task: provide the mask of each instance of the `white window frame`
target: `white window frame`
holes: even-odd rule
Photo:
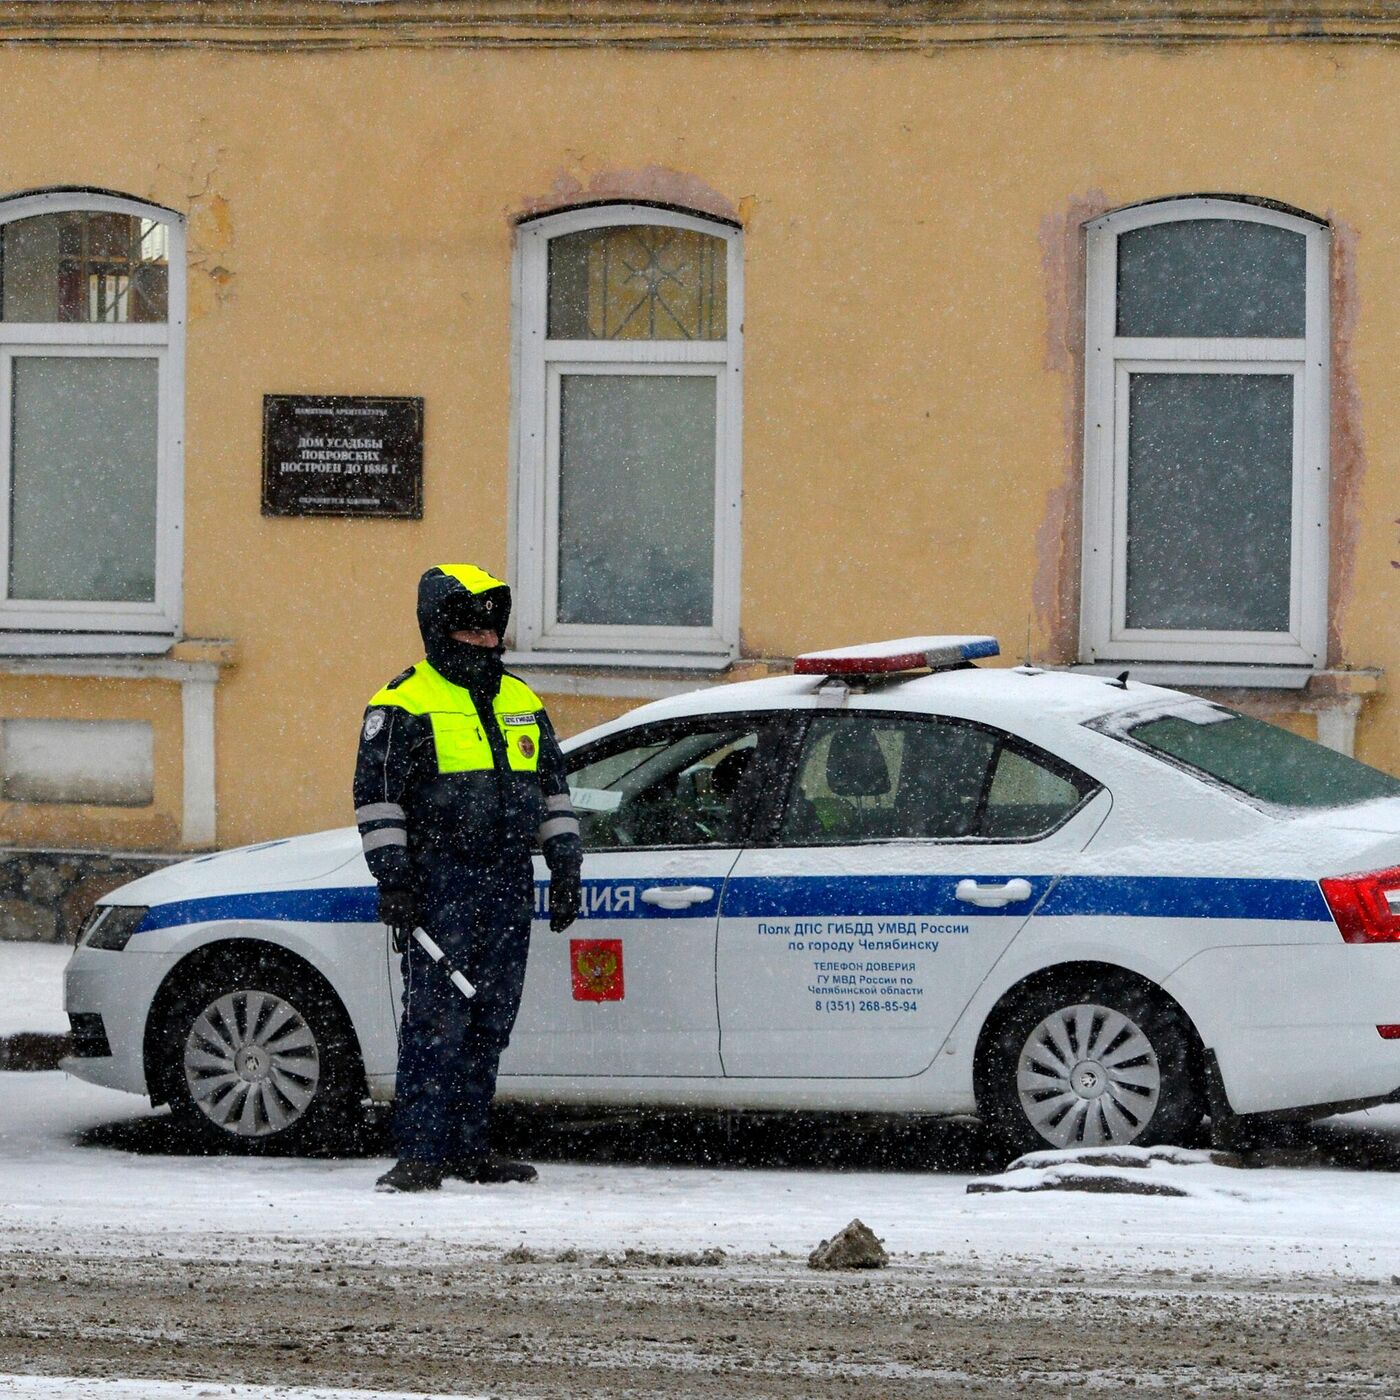
[[[0,225],[39,215],[67,212],[108,212],[161,221],[168,229],[168,315],[165,323],[29,323],[0,321],[0,506],[0,654],[146,653],[165,650],[180,631],[182,606],[183,424],[186,306],[184,218],[169,209],[114,195],[62,189],[0,200]],[[12,369],[15,358],[40,355],[152,358],[158,367],[155,593],[153,602],[16,600],[9,597]]]
[[[1109,214],[1086,225],[1084,500],[1080,660],[1088,664],[1115,661],[1262,664],[1319,668],[1325,665],[1327,628],[1329,457],[1328,445],[1329,323],[1328,292],[1330,234],[1325,224],[1263,206],[1221,198],[1193,197],[1158,201]],[[1130,374],[1170,372],[1286,374],[1294,379],[1292,539],[1289,630],[1285,633],[1128,628],[1126,623],[1128,388]],[[1305,336],[1298,339],[1228,338],[1133,338],[1116,336],[1117,249],[1120,234],[1154,224],[1201,219],[1221,219],[1266,224],[1298,232],[1306,238]]]
[[[638,204],[615,204],[574,209],[518,226],[513,307],[515,359],[511,565],[514,586],[513,647],[507,658],[522,664],[616,665],[718,669],[738,655],[742,390],[742,234],[735,226],[698,216]],[[557,619],[559,468],[559,390],[561,376],[571,373],[684,374],[714,378],[716,389],[716,416],[712,625],[691,627],[566,624]],[[548,248],[551,238],[584,230],[637,224],[681,228],[724,239],[727,246],[727,339],[711,341],[635,341],[551,340],[547,339]]]

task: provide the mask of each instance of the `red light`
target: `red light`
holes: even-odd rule
[[[1339,930],[1347,943],[1400,943],[1400,867],[1378,871],[1320,880],[1321,890]]]
[[[885,656],[840,657],[817,654],[795,658],[793,674],[839,675],[844,674],[872,674],[926,669],[930,664],[926,652],[909,652]]]
[[[1400,1040],[1400,1024],[1386,1024],[1377,1026],[1378,1032],[1383,1039],[1392,1040]]]

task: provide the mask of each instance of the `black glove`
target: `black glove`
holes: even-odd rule
[[[413,896],[409,891],[402,889],[380,889],[378,904],[378,917],[391,931],[395,952],[403,953],[410,935],[417,922]]]
[[[578,916],[581,905],[581,873],[578,867],[551,873],[549,892],[550,916],[550,929],[558,933],[568,928]]]

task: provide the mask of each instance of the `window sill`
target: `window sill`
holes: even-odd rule
[[[1319,743],[1349,756],[1354,752],[1355,728],[1363,703],[1385,691],[1385,672],[1377,668],[1319,670],[1257,666],[1157,664],[1127,667],[1133,679],[1185,690],[1265,719],[1306,713],[1316,716]],[[1125,669],[1123,664],[1096,663],[1068,668],[1079,673],[1117,675]],[[1272,679],[1282,672],[1286,679]]]
[[[716,650],[712,652],[670,652],[576,650],[562,649],[507,650],[504,659],[506,665],[571,669],[595,669],[607,672],[666,671],[688,673],[700,672],[721,673],[737,660],[729,650]]]
[[[1308,666],[1251,664],[1168,662],[1097,661],[1076,664],[1068,668],[1072,671],[1092,675],[1115,676],[1127,671],[1133,680],[1173,688],[1198,688],[1302,690],[1309,686],[1314,676],[1330,674],[1365,674],[1319,672]]]
[[[506,651],[503,664],[539,692],[559,696],[591,696],[643,700],[658,699],[771,674],[771,668],[764,663],[728,657],[664,657],[647,654],[610,655],[600,658],[597,654]]]
[[[160,654],[134,654],[126,650],[113,651],[113,638],[99,639],[108,650],[84,653],[55,648],[15,651],[7,647],[15,639],[0,632],[0,675],[36,675],[86,678],[214,682],[222,671],[234,665],[234,643],[226,640],[192,639],[177,642],[170,638],[144,638],[140,640],[160,645]],[[26,640],[36,638],[38,634],[28,634]]]
[[[49,633],[29,631],[6,631],[0,623],[0,657],[132,657],[161,656],[170,651],[177,641],[173,634],[133,633]]]

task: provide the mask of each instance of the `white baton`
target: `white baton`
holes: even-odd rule
[[[446,957],[443,951],[421,926],[413,930],[412,937],[448,974],[449,978],[466,999],[472,999],[476,993],[476,987]]]

